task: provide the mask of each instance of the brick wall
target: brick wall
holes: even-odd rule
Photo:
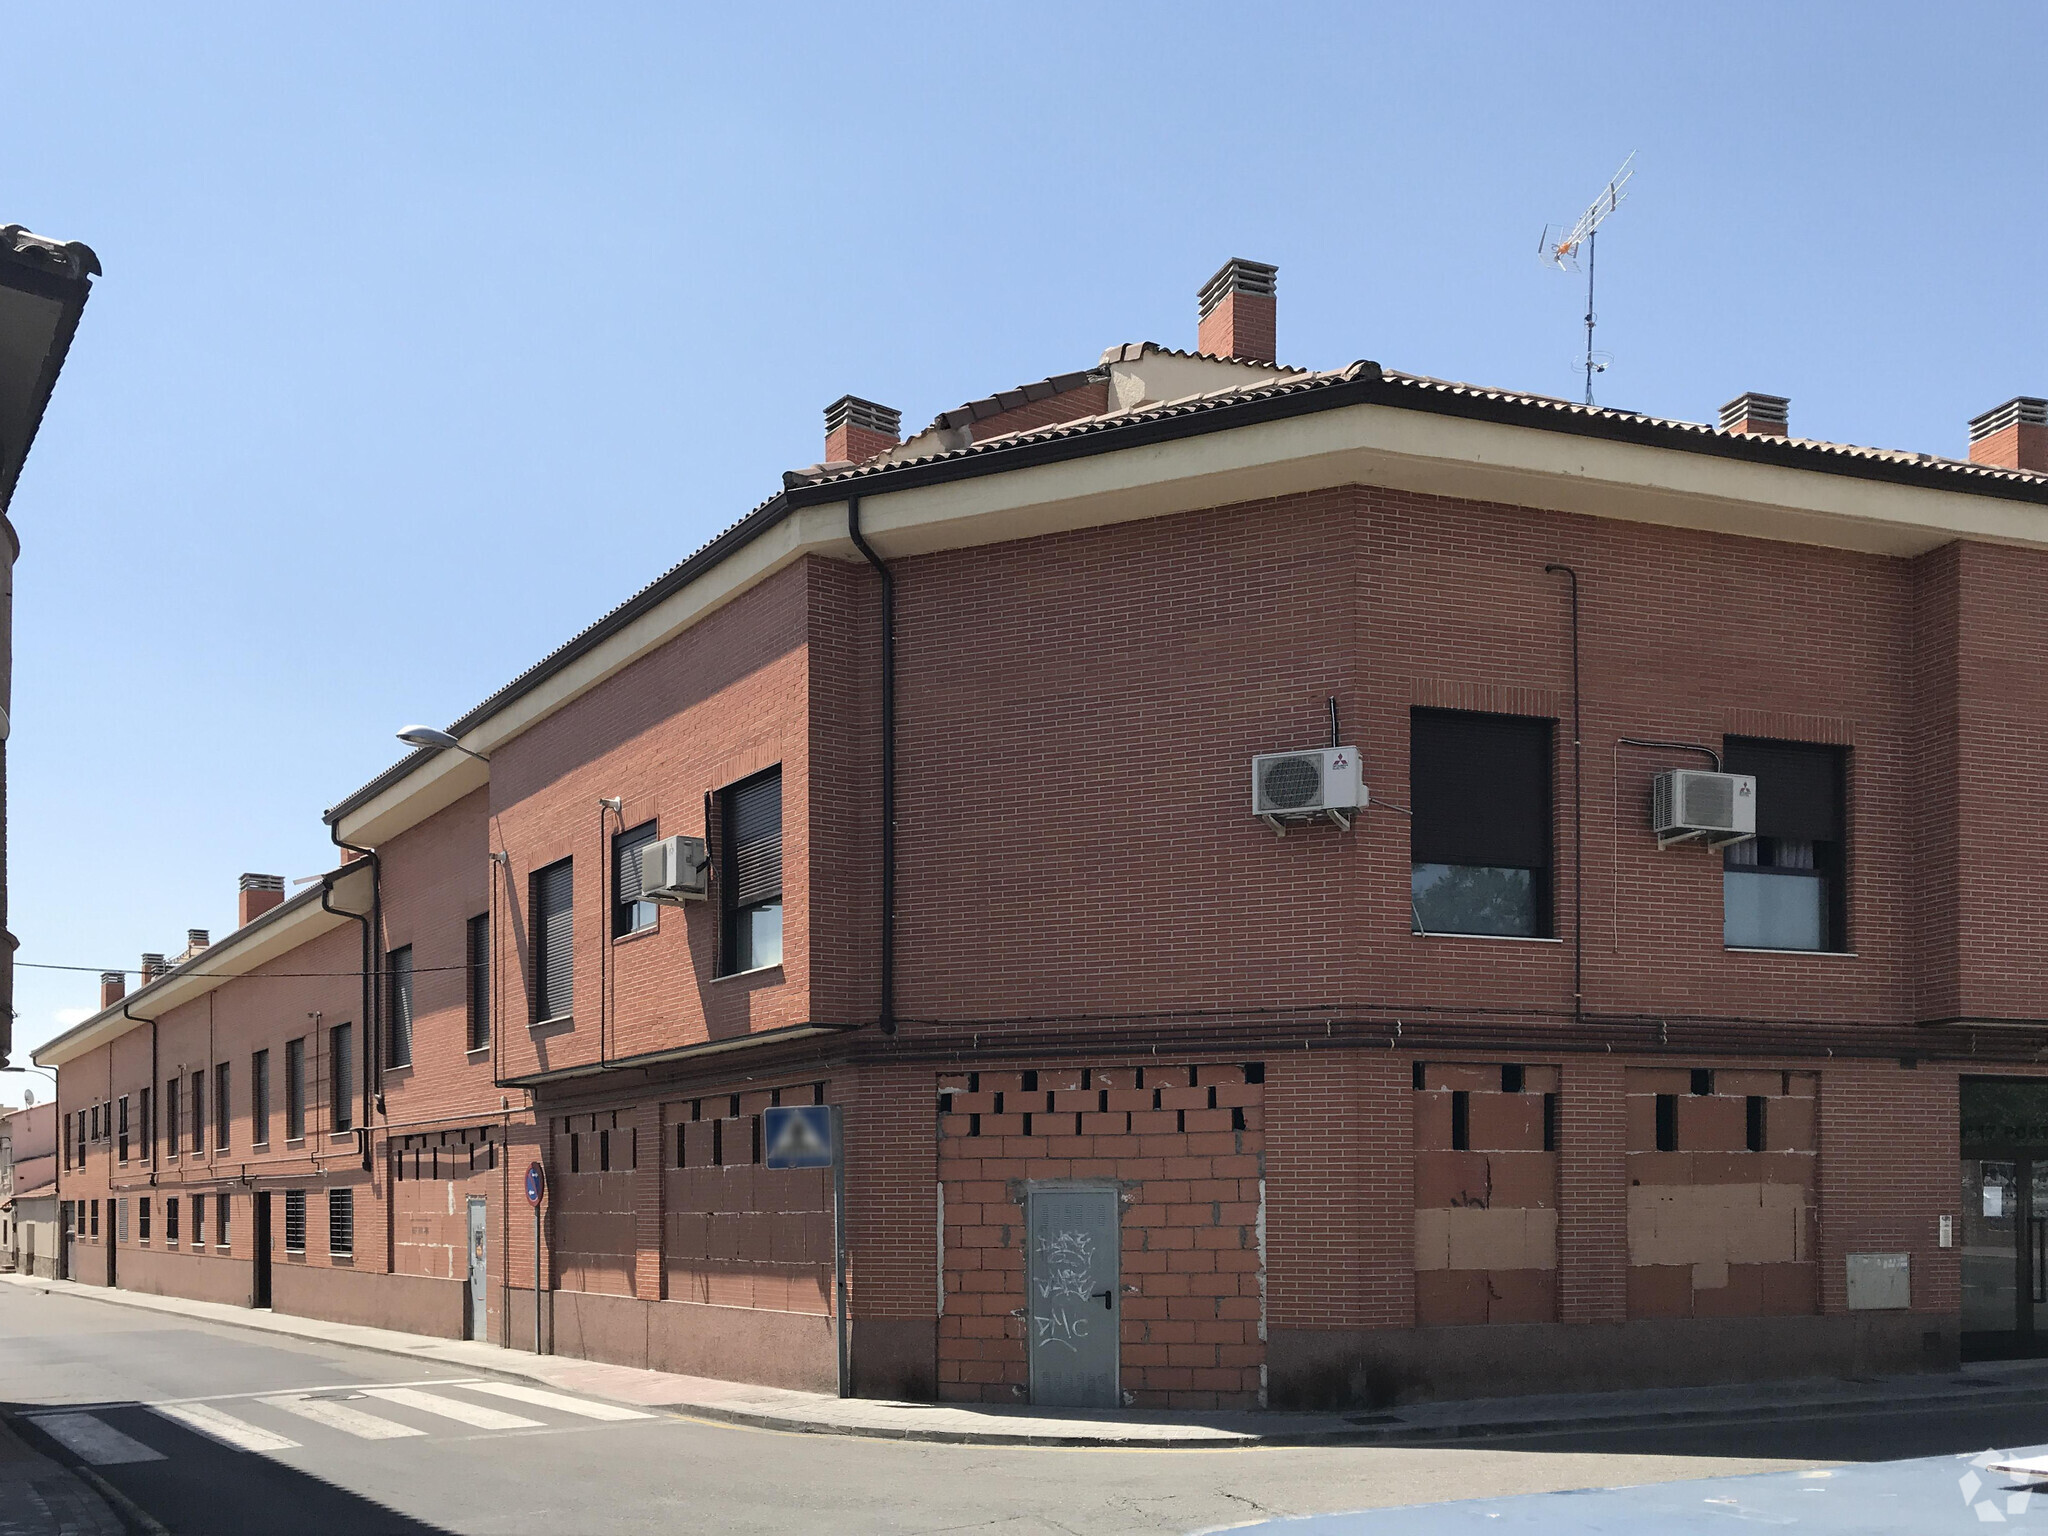
[[[949,1103],[939,1117],[940,1177],[945,1189],[944,1310],[938,1325],[939,1392],[948,1399],[1018,1402],[1027,1389],[1025,1200],[1034,1180],[1100,1180],[1121,1191],[1122,1384],[1127,1402],[1162,1407],[1250,1406],[1259,1402],[1264,1354],[1264,1256],[1261,1245],[1264,1132],[1264,1065],[1200,1065],[1068,1067],[946,1075],[938,1086]]]

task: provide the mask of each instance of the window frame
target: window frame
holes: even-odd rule
[[[532,914],[530,947],[532,982],[529,1006],[532,1027],[572,1024],[574,1015],[574,939],[575,933],[574,856],[554,861],[532,872],[529,878],[529,907]],[[564,947],[568,957],[567,974],[559,976],[549,960],[550,922],[565,923]],[[549,902],[557,880],[566,899],[558,914]],[[550,1005],[558,1000],[566,1004],[558,1010]],[[563,991],[555,994],[558,980]]]
[[[617,940],[659,929],[659,905],[639,895],[641,887],[638,858],[639,851],[659,839],[658,819],[650,819],[635,826],[613,834],[611,842],[611,885],[608,902],[610,939]],[[635,893],[631,900],[626,899],[622,893],[629,889]],[[630,880],[626,867],[631,862]]]
[[[491,1043],[491,948],[490,913],[472,915],[465,923],[466,1007],[466,1049],[471,1052],[487,1050]]]
[[[1723,739],[1724,771],[1757,777],[1758,836],[1723,850],[1723,945],[1729,953],[1852,955],[1849,905],[1851,749],[1846,745],[1726,734]],[[1819,886],[1821,903],[1821,944],[1812,947],[1781,943],[1732,944],[1728,942],[1728,879],[1729,875],[1806,879]],[[1773,754],[1801,757],[1825,764],[1830,795],[1833,838],[1790,838],[1760,829],[1775,822],[1766,776],[1750,772]],[[1813,851],[1810,865],[1776,864],[1785,843],[1806,843]],[[1744,851],[1770,856],[1770,862],[1738,863]]]
[[[328,1254],[330,1258],[354,1258],[354,1187],[347,1186],[327,1189]]]
[[[1409,710],[1410,888],[1411,932],[1418,936],[1554,942],[1558,940],[1556,885],[1558,801],[1557,720],[1547,716],[1415,706]],[[1519,829],[1524,837],[1534,832],[1538,862],[1508,861],[1516,851],[1502,846],[1500,861],[1479,863],[1423,855],[1447,851],[1439,844],[1457,841],[1457,834],[1438,829],[1430,802],[1439,786],[1439,776],[1418,765],[1418,758],[1447,748],[1427,740],[1429,731],[1461,729],[1472,733],[1497,728],[1504,753],[1515,735],[1532,738],[1524,744],[1541,778],[1528,797],[1540,807],[1535,826]],[[1527,874],[1533,932],[1514,932],[1493,928],[1462,928],[1426,925],[1418,899],[1417,878],[1424,868],[1506,871]]]
[[[286,1041],[286,1143],[305,1140],[307,1087],[305,1069],[306,1037],[302,1036]]]
[[[177,1160],[181,1152],[183,1134],[182,1078],[176,1074],[165,1080],[163,1109],[164,1141],[169,1162]]]
[[[231,1143],[231,1061],[222,1060],[214,1065],[214,1150],[219,1151],[229,1150]]]
[[[786,807],[783,765],[779,763],[719,789],[716,796],[718,823],[718,975],[731,976],[775,968],[784,962],[785,876],[782,841]],[[770,782],[776,785],[775,879],[773,895],[762,894],[742,904],[736,808],[741,797]],[[754,953],[753,916],[771,909],[778,914],[775,958],[763,961]]]
[[[250,1063],[250,1104],[252,1148],[263,1148],[269,1145],[270,1106],[269,1101],[269,1048],[252,1051]]]
[[[386,1046],[387,1052],[386,1067],[392,1069],[411,1068],[414,1063],[413,1023],[415,998],[414,977],[414,946],[408,943],[388,951],[386,956],[387,1010]]]
[[[355,1130],[354,1109],[355,1086],[354,1075],[352,1022],[342,1021],[330,1027],[328,1034],[329,1102],[329,1125],[331,1134],[345,1134]]]

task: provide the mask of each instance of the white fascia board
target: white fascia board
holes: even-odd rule
[[[1374,404],[1363,404],[898,491],[862,492],[862,528],[882,555],[895,558],[1034,537],[1354,484],[1892,556],[1912,556],[1959,538],[2048,549],[2048,509],[2031,503]],[[858,560],[847,534],[844,501],[801,508],[471,731],[463,745],[487,754],[805,554]],[[373,847],[489,782],[483,763],[446,751],[340,820],[343,840]]]
[[[254,924],[210,947],[191,963],[204,974],[172,974],[126,997],[35,1050],[30,1059],[38,1066],[57,1067],[223,985],[225,981],[251,972],[349,921],[343,914],[323,910],[315,896],[275,921]],[[367,908],[367,899],[342,901],[337,895],[337,906]],[[130,1018],[128,1008],[139,1008],[144,1011]]]

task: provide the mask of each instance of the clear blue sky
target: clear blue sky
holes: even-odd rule
[[[12,889],[21,960],[133,967],[140,950],[178,951],[187,927],[230,928],[238,871],[309,875],[331,860],[318,813],[398,756],[397,726],[448,721],[776,489],[778,472],[820,456],[822,406],[848,390],[899,407],[913,426],[971,396],[1091,363],[1115,341],[1193,342],[1197,284],[1232,254],[1279,264],[1281,358],[1318,367],[1354,360],[1569,395],[1582,296],[1532,254],[1543,223],[1575,215],[1629,150],[1640,150],[1635,191],[1601,245],[1603,402],[1700,420],[1744,388],[1790,395],[1795,432],[1960,453],[1968,417],[2017,393],[2048,393],[2041,259],[2048,235],[2041,80],[2048,11],[2024,4],[1615,6],[1087,5],[780,8],[491,5],[19,6],[7,18],[9,142],[0,220],[95,246],[106,267],[12,510],[21,535],[11,773]],[[22,970],[17,1044],[32,1047],[97,999],[93,976]]]

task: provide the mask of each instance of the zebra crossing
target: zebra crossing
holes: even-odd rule
[[[465,1379],[425,1384],[366,1384],[287,1392],[268,1391],[227,1398],[49,1410],[23,1416],[90,1466],[119,1466],[167,1459],[176,1446],[152,1444],[152,1417],[243,1453],[276,1454],[294,1451],[331,1434],[371,1442],[455,1434],[531,1432],[657,1418],[654,1413],[523,1384],[482,1379]],[[500,1404],[518,1404],[525,1412],[513,1412]]]

